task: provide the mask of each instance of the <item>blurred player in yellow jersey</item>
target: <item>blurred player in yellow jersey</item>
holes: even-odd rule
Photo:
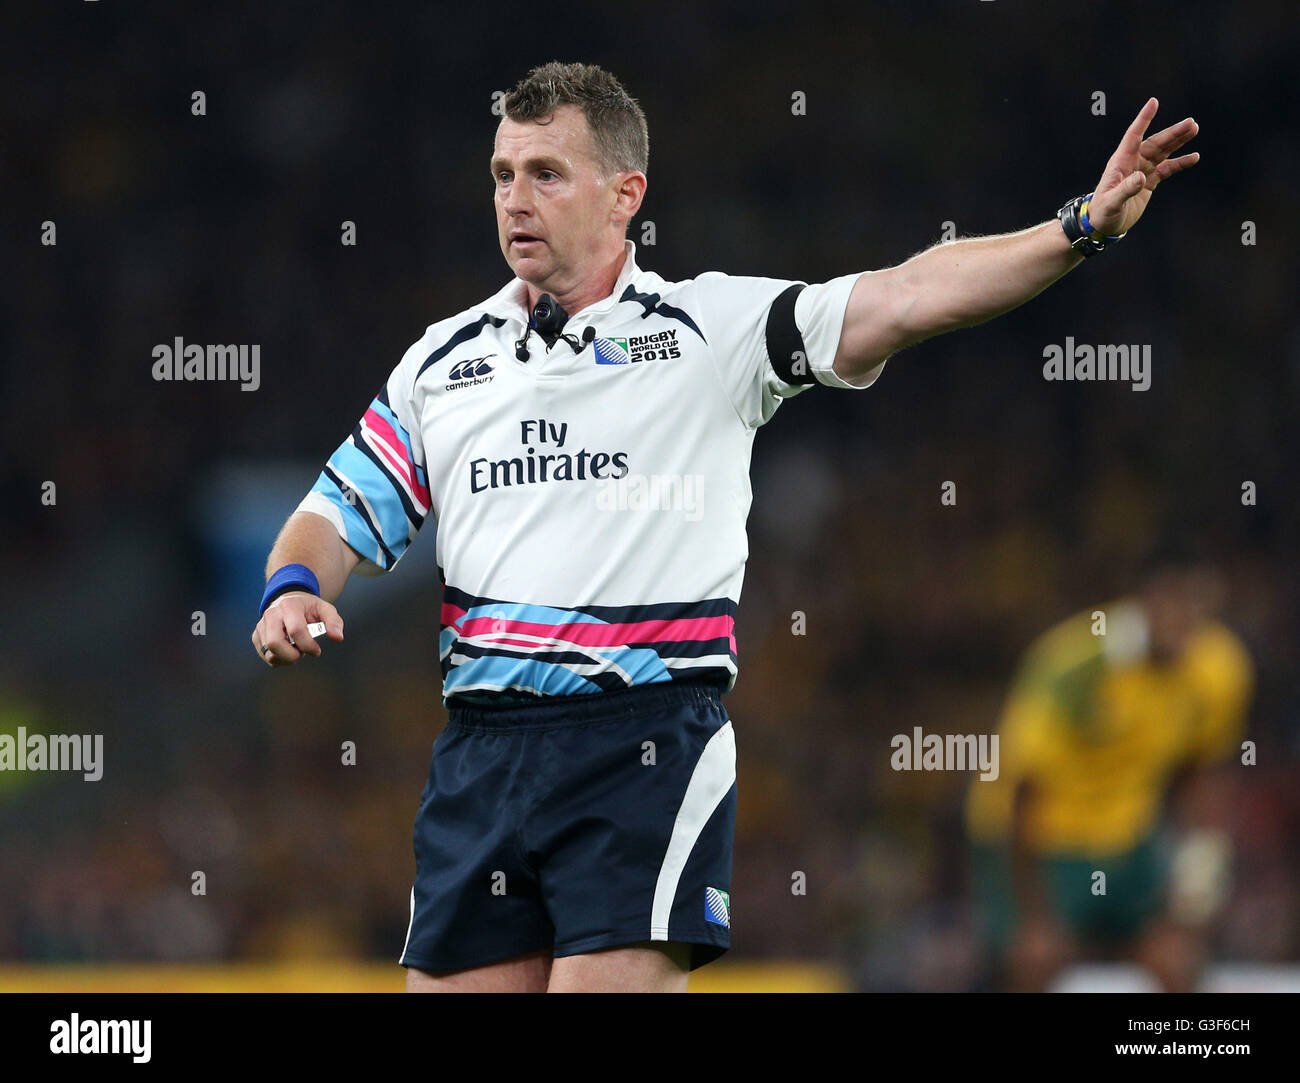
[[[1064,964],[1079,959],[1129,959],[1144,965],[1167,991],[1194,991],[1199,979],[1208,922],[1225,897],[1230,854],[1222,813],[1238,765],[1254,677],[1243,643],[1215,618],[1225,590],[1216,570],[1187,553],[1168,549],[1149,560],[1137,595],[1080,613],[1048,631],[1027,650],[999,726],[1001,769],[997,780],[972,782],[964,814],[973,849],[973,886],[991,953],[995,985],[1017,991],[1044,989]]]

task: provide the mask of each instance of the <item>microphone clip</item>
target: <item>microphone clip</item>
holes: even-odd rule
[[[580,353],[595,337],[595,328],[589,326],[583,330],[581,340],[571,334],[564,333],[563,329],[570,317],[550,294],[543,293],[534,307],[523,336],[515,342],[516,359],[526,363],[530,356],[527,344],[528,337],[535,329],[549,347],[562,338],[576,354]]]

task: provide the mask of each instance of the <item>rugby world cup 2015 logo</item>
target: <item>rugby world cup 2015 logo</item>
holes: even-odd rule
[[[622,365],[631,363],[631,354],[628,347],[628,338],[597,338],[594,342],[594,348],[596,364],[601,365]]]
[[[598,338],[594,340],[594,352],[596,365],[624,365],[650,361],[662,361],[679,359],[682,355],[682,348],[677,339],[678,331],[674,328],[628,337]]]
[[[706,885],[705,894],[705,920],[710,923],[730,928],[730,896],[728,892]]]

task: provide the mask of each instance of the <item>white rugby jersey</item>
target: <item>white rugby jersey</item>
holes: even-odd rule
[[[581,348],[560,337],[549,349],[535,330],[527,337],[528,361],[517,360],[516,345],[530,321],[525,283],[518,278],[482,303],[432,325],[404,356],[298,509],[325,516],[362,559],[357,571],[374,576],[393,568],[430,514],[437,524],[437,561],[444,588],[439,647],[446,703],[582,694],[670,680],[710,680],[730,690],[738,672],[734,624],[748,551],[745,524],[751,502],[749,468],[754,434],[784,400],[815,382],[849,388],[831,369],[855,274],[818,284],[710,273],[675,283],[638,267],[631,241],[611,295],[571,316],[563,329]],[[582,343],[587,326],[598,337]]]

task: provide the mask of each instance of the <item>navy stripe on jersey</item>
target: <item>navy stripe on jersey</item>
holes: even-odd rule
[[[485,314],[476,321],[462,328],[453,334],[449,340],[431,353],[421,366],[417,374],[417,379],[431,366],[435,364],[457,347],[471,340],[480,334],[486,326],[500,327],[506,322],[504,319]]]
[[[445,587],[440,648],[445,695],[449,702],[459,694],[509,692],[532,696],[571,695],[681,679],[712,680],[725,687],[735,676],[734,601],[723,597],[700,602],[658,603],[641,606],[597,606],[565,608],[476,597],[450,586]]]
[[[352,435],[352,443],[361,453],[371,460],[377,469],[391,476],[392,468],[383,458],[370,447],[363,434],[362,424],[358,423],[354,428]],[[425,516],[423,512],[417,508],[405,489],[400,484],[393,484],[393,489],[410,524],[416,531],[422,526]]]
[[[467,666],[477,659],[513,659],[530,664],[542,661],[550,665],[567,666],[573,667],[581,673],[583,679],[595,686],[590,691],[614,691],[629,688],[629,681],[613,670],[593,668],[597,660],[593,656],[577,652],[563,651],[538,652],[500,648],[489,648],[462,643],[455,650],[459,666]],[[451,657],[443,660],[442,667],[444,680],[451,669]],[[511,691],[525,691],[535,695],[542,694],[532,689],[513,686]],[[528,666],[518,667],[527,670]]]
[[[691,317],[684,310],[663,303],[658,293],[650,294],[637,292],[630,284],[619,298],[620,302],[635,302],[641,304],[645,310],[641,318],[645,319],[654,313],[682,322],[697,334],[706,343],[705,337]]]
[[[610,623],[622,623],[648,619],[672,620],[696,617],[735,616],[738,607],[732,599],[724,597],[695,602],[666,602],[627,606],[592,605],[580,607],[572,611]],[[502,600],[472,595],[447,584],[443,578],[444,602],[465,610],[478,606],[516,604]]]

